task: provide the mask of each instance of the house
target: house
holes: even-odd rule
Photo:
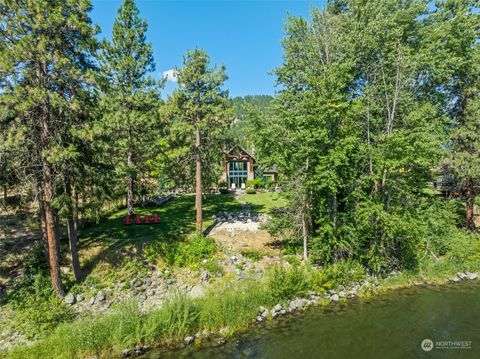
[[[238,145],[226,152],[226,159],[222,163],[222,169],[223,169],[220,181],[225,181],[230,189],[234,190],[239,189],[245,189],[247,181],[263,177],[265,181],[269,180],[274,181],[277,179],[277,174],[275,166],[264,171],[259,171],[256,165],[256,160],[252,153],[246,149]]]

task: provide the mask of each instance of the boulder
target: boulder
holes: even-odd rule
[[[466,272],[465,275],[466,273],[466,278],[470,280],[474,280],[478,278],[478,274],[476,273],[472,273]]]
[[[134,288],[138,288],[139,287],[143,284],[141,280],[138,278],[134,278],[131,282],[131,286]]]
[[[102,302],[106,300],[106,293],[102,290],[98,292],[96,296],[96,302]]]
[[[229,328],[227,327],[223,327],[219,330],[219,334],[223,336],[227,335],[229,331]]]
[[[202,271],[199,278],[200,278],[201,281],[205,282],[209,280],[210,276],[210,272],[207,270],[202,270]]]
[[[83,293],[79,293],[81,294],[78,294],[76,298],[77,300],[77,302],[82,302],[85,298]]]
[[[64,300],[66,304],[72,305],[76,303],[76,298],[74,294],[73,293],[69,293],[65,296]]]
[[[187,336],[184,338],[184,342],[188,345],[194,342],[195,338],[192,336]]]
[[[334,302],[338,302],[340,299],[338,295],[336,294],[334,294],[330,296],[330,300]]]

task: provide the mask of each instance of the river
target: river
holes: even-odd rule
[[[286,319],[271,321],[253,328],[249,332],[231,339],[221,347],[200,348],[191,347],[174,351],[157,350],[145,355],[144,359],[217,359],[257,358],[268,359],[361,359],[379,358],[383,359],[430,358],[480,358],[480,284],[475,281],[448,286],[421,288],[412,288],[393,291],[367,301],[359,301],[333,305],[327,308],[311,308],[302,314],[291,316]],[[420,345],[425,339],[424,348]]]

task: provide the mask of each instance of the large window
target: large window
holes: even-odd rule
[[[248,165],[247,161],[228,161],[228,180],[229,188],[233,188],[237,189],[242,188],[242,184],[245,185],[248,177]]]

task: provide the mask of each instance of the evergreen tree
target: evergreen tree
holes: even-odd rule
[[[135,189],[135,183],[139,173],[144,172],[147,161],[153,157],[154,140],[158,123],[156,116],[159,99],[156,83],[149,75],[155,68],[151,44],[146,42],[147,23],[139,17],[139,12],[134,0],[125,0],[120,7],[114,23],[111,42],[105,43],[101,58],[102,68],[107,80],[102,99],[105,112],[104,121],[111,138],[111,154],[115,157],[117,174],[126,181],[127,193],[127,206],[129,215],[134,213]]]
[[[58,296],[63,295],[59,264],[59,246],[58,217],[54,204],[57,194],[56,186],[63,182],[62,166],[78,156],[78,149],[64,136],[81,124],[83,106],[90,93],[92,82],[90,72],[92,68],[91,57],[96,48],[97,43],[94,37],[97,31],[92,25],[87,13],[92,8],[88,0],[31,0],[5,1],[1,0],[0,5],[0,13],[3,13],[0,31],[0,79],[2,87],[0,98],[3,110],[1,114],[2,127],[6,128],[6,136],[18,156],[28,154],[20,159],[24,178],[33,178],[38,192],[42,225],[48,246],[48,252],[52,285]],[[23,145],[21,150],[18,142]]]
[[[196,199],[196,225],[198,234],[202,234],[202,184],[211,185],[219,177],[218,169],[221,159],[223,147],[221,139],[226,128],[231,122],[233,118],[233,113],[228,100],[228,92],[221,88],[227,78],[224,66],[210,66],[210,59],[206,52],[202,50],[196,49],[187,53],[183,60],[183,67],[176,70],[178,82],[178,87],[169,100],[169,110],[168,114],[171,125],[170,134],[172,155],[176,163],[182,163],[182,171],[188,174],[190,168],[195,174],[194,178]],[[188,182],[192,183],[192,177],[189,177]]]

